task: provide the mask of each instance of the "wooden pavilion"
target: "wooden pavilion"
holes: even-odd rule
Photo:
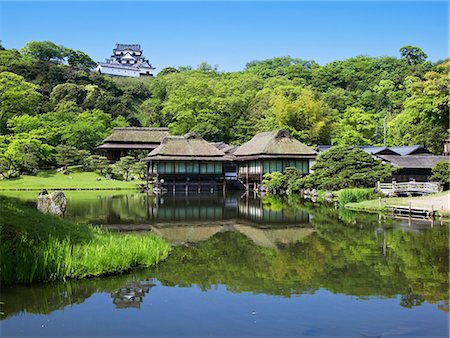
[[[168,136],[164,138],[159,146],[148,154],[148,156],[143,160],[147,162],[147,186],[149,177],[154,178],[155,185],[155,189],[158,193],[162,189],[176,191],[182,190],[186,191],[193,190],[199,191],[204,190],[211,190],[226,189],[226,164],[233,162],[233,156],[219,149],[215,146],[194,133],[190,133],[183,136]]]
[[[120,159],[120,157],[128,155],[132,152],[141,152],[146,154],[159,146],[164,137],[169,136],[169,132],[168,128],[156,128],[134,127],[128,127],[124,128],[114,128],[112,134],[105,139],[102,145],[96,148],[106,152],[106,157],[111,161],[116,161]]]
[[[283,172],[286,167],[293,167],[304,174],[308,174],[313,163],[317,155],[317,152],[294,138],[285,130],[275,130],[268,132],[263,132],[256,135],[249,141],[241,146],[234,152],[235,160],[238,164],[238,177],[245,185],[248,191],[252,184],[254,189],[258,187],[262,182],[264,174],[274,172]]]

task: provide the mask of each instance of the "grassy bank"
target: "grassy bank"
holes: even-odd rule
[[[142,181],[133,181],[107,180],[102,176],[94,172],[73,171],[67,175],[61,173],[54,170],[48,170],[46,171],[41,171],[35,176],[23,175],[17,178],[0,180],[0,190],[33,190],[50,189],[54,190],[59,189],[63,190],[80,189],[137,189],[139,184],[146,183]]]
[[[411,202],[411,206],[431,210],[439,210],[439,213],[447,217],[449,216],[449,205],[450,193],[446,191],[440,193],[418,197],[397,197],[367,200],[355,203],[346,203],[345,206],[348,209],[357,211],[380,212],[388,211],[391,206],[408,206]]]
[[[152,266],[167,257],[170,246],[158,237],[147,235],[134,235],[109,232],[83,224],[75,224],[56,217],[42,214],[25,203],[18,200],[0,196],[0,211],[1,241],[0,245],[1,269],[1,282],[5,284],[40,282],[78,278],[123,272],[135,266]]]

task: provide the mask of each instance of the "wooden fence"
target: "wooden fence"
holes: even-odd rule
[[[409,182],[397,182],[387,183],[377,182],[377,191],[382,193],[386,195],[407,194],[421,194],[423,195],[432,193],[436,193],[442,191],[442,185],[438,182],[416,182],[413,181]]]

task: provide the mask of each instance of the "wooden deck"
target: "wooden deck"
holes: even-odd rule
[[[400,206],[392,205],[388,207],[392,212],[395,217],[399,217],[419,219],[434,219],[438,217],[442,217],[440,210],[435,210],[432,206],[432,208],[415,207],[410,205],[408,206]]]

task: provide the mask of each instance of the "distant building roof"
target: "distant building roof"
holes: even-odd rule
[[[235,156],[239,158],[248,157],[262,158],[285,157],[304,157],[313,158],[316,156],[317,152],[294,138],[285,130],[275,130],[268,132],[263,132],[256,135],[249,141],[240,146],[234,153]]]
[[[431,152],[426,149],[423,145],[417,144],[419,145],[405,146],[400,146],[388,147],[392,150],[402,156],[408,155],[425,154],[431,154]]]
[[[164,137],[169,136],[169,132],[168,128],[155,128],[133,127],[127,127],[123,128],[114,128],[112,134],[105,139],[103,143],[160,143]]]
[[[449,162],[449,156],[442,156],[430,155],[426,156],[420,155],[406,155],[402,156],[396,155],[379,155],[377,157],[397,167],[405,168],[426,169],[431,169],[439,162],[445,161]]]
[[[150,151],[156,148],[159,144],[157,143],[104,143],[96,148],[96,149],[115,150],[146,150]]]
[[[119,51],[130,50],[137,51],[141,51],[141,45],[139,44],[116,44],[116,46],[115,50]]]
[[[411,146],[396,146],[392,147],[378,146],[353,146],[365,151],[373,155],[398,155],[402,156],[409,155],[415,155],[422,154],[427,155],[432,153],[426,149],[423,145],[415,145]],[[332,145],[319,145],[317,148],[318,152],[322,152],[327,150],[333,147]]]
[[[194,160],[217,161],[227,161],[232,160],[232,156],[227,155],[212,144],[209,143],[199,136],[193,133],[182,136],[169,136],[164,138],[159,146],[151,152],[148,155],[145,159],[146,161],[161,160]]]
[[[222,141],[220,142],[210,142],[210,144],[214,145],[216,148],[224,152],[224,153],[228,153],[233,154],[236,150],[239,147],[235,145],[229,145]]]

